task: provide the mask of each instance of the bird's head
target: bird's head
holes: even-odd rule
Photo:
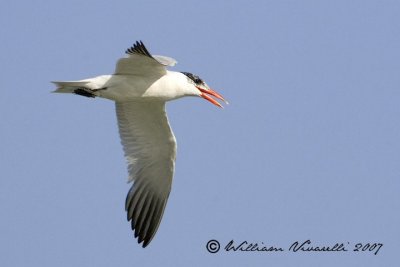
[[[222,108],[224,107],[217,101],[213,98],[210,96],[212,96],[223,101],[227,104],[229,103],[220,95],[220,94],[213,90],[198,76],[188,72],[182,72],[187,78],[188,82],[195,87],[198,91],[196,91],[196,95],[197,95],[205,99],[215,105]]]

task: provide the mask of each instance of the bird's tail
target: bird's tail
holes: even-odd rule
[[[51,82],[54,83],[57,87],[58,88],[52,92],[55,93],[72,93],[88,97],[95,97],[99,95],[97,93],[96,95],[96,90],[92,90],[88,85],[89,85],[90,81],[86,80],[81,80],[83,81],[55,81]]]
[[[88,81],[53,81],[51,82],[57,86],[57,89],[52,92],[56,93],[74,93],[75,90],[86,87],[88,83]]]

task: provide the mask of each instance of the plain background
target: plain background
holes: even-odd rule
[[[51,1],[16,1],[1,1],[0,8],[1,119],[0,202],[0,266],[398,266],[400,211],[400,125],[400,3],[396,1]],[[142,40],[151,52],[176,58],[179,63],[173,70],[194,72],[232,103],[222,110],[201,99],[187,98],[168,104],[169,118],[178,141],[178,155],[172,192],[158,233],[148,248],[142,249],[133,237],[124,209],[125,196],[130,186],[126,183],[127,173],[117,129],[113,103],[106,100],[48,93],[54,89],[51,80],[72,80],[113,73],[116,60],[137,40]],[[331,245],[344,242],[350,251],[357,242],[377,242],[385,244],[377,256],[367,252],[323,253],[229,253],[222,250],[215,254],[208,253],[205,247],[209,239],[217,239],[223,245],[231,240],[263,243],[287,249],[292,242],[311,239],[315,245]]]

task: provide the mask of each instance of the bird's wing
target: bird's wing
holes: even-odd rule
[[[160,101],[136,101],[132,102],[116,102],[116,110],[121,140],[128,165],[129,181],[135,181],[129,192],[126,199],[127,220],[131,220],[132,229],[138,239],[138,243],[143,242],[143,247],[147,246],[154,236],[160,223],[167,200],[170,192],[174,169],[176,153],[176,142],[172,131],[169,125],[165,109],[165,103]]]
[[[167,66],[174,66],[177,62],[175,59],[163,56],[151,55],[141,41],[134,44],[134,45],[126,50],[127,57],[119,59],[116,67],[115,74],[120,75],[120,74],[131,75],[140,75],[144,76],[149,75],[165,75]]]

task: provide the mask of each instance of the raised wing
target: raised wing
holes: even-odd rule
[[[128,165],[129,181],[135,181],[129,192],[126,199],[126,204],[127,218],[131,223],[135,238],[138,238],[138,243],[143,242],[143,247],[147,246],[155,235],[161,220],[165,206],[167,202],[171,187],[174,170],[176,151],[176,141],[168,122],[165,110],[165,103],[156,101],[137,101],[133,102],[116,102],[116,109],[121,140]]]
[[[163,56],[151,55],[147,49],[141,41],[139,42],[137,41],[134,45],[126,50],[127,57],[119,59],[116,67],[115,74],[136,75],[165,75],[166,71],[166,66],[173,66],[177,63],[175,59]]]

